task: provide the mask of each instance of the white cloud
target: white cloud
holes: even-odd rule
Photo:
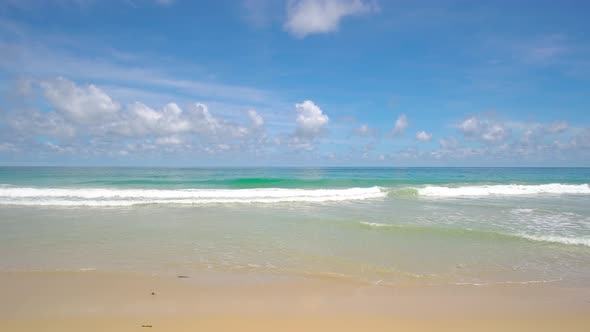
[[[162,146],[165,151],[179,151],[197,146],[203,151],[220,152],[238,149],[242,151],[254,150],[261,151],[264,147],[258,146],[268,141],[264,128],[264,118],[255,110],[247,111],[248,119],[243,124],[230,121],[226,117],[214,115],[204,103],[192,103],[184,110],[175,103],[168,103],[161,107],[154,108],[137,101],[123,107],[102,90],[94,85],[81,86],[64,78],[39,82],[43,94],[51,106],[49,110],[40,111],[29,109],[16,110],[2,115],[6,118],[6,124],[20,142],[28,142],[33,145],[40,145],[35,141],[39,136],[59,139],[59,143],[43,144],[44,151],[89,153],[95,155],[113,155],[114,151],[125,151],[130,154],[155,150],[157,146]],[[317,128],[313,128],[313,110],[310,114],[303,112],[302,132],[312,134]],[[8,150],[9,145],[4,145],[1,150]],[[10,140],[10,147],[18,147]]]
[[[179,137],[177,136],[168,136],[164,137],[160,137],[155,140],[156,144],[165,145],[176,145],[181,144],[185,141]]]
[[[257,128],[264,126],[264,120],[262,116],[255,110],[249,110],[248,112],[248,116],[252,125],[252,127]]]
[[[501,141],[507,138],[511,135],[511,131],[506,123],[485,117],[471,116],[458,124],[457,127],[467,140],[477,140],[491,143]]]
[[[447,161],[454,160],[460,162],[470,161],[476,164],[481,164],[486,162],[514,164],[516,161],[536,164],[553,163],[576,160],[590,160],[590,145],[584,143],[584,128],[570,127],[566,121],[558,121],[549,123],[510,121],[499,119],[488,113],[475,116],[471,116],[456,124],[456,127],[466,142],[459,142],[455,137],[447,137],[439,141],[440,149],[430,152],[430,156],[441,161]]]
[[[199,103],[195,103],[189,106],[188,110],[192,125],[194,131],[205,134],[215,134],[222,126],[220,121],[209,112],[208,108],[205,104]]]
[[[325,114],[322,111],[312,100],[306,100],[302,103],[297,103],[295,107],[297,114],[296,122],[297,126],[296,130],[296,134],[301,137],[312,138],[320,134],[325,125],[327,125],[329,121],[329,117]]]
[[[192,126],[190,122],[183,113],[179,106],[174,103],[170,103],[166,105],[160,110],[156,110],[140,102],[136,102],[126,107],[124,113],[119,120],[111,125],[114,131],[120,134],[128,136],[155,135],[167,135],[181,133],[191,130]]]
[[[137,102],[128,106],[125,111],[125,115],[116,123],[112,125],[114,131],[120,134],[128,136],[164,136],[185,133],[194,133],[209,139],[220,139],[236,137],[243,137],[247,135],[251,132],[248,127],[226,121],[222,118],[214,116],[210,111],[207,105],[200,103],[194,103],[189,105],[185,112],[176,103],[170,103],[158,110],[152,108],[142,103]],[[256,128],[257,123],[252,122],[252,128]],[[263,120],[258,114],[259,120]]]
[[[76,126],[65,119],[60,114],[53,112],[42,112],[30,110],[30,111],[13,112],[7,122],[11,128],[15,130],[21,136],[29,136],[34,135],[49,136],[59,138],[64,138],[73,137],[77,134]]]
[[[212,115],[207,106],[202,103],[194,103],[188,107],[188,118],[191,124],[191,130],[198,134],[212,138],[218,139],[239,138],[243,138],[249,135],[252,131],[250,128],[237,124],[229,122],[221,118]]]
[[[470,117],[461,122],[458,127],[463,134],[467,136],[472,136],[478,134],[480,130],[479,126],[479,122],[477,118],[475,117]]]
[[[494,142],[502,140],[505,138],[510,134],[509,130],[502,125],[500,124],[495,124],[491,125],[483,132],[482,137],[485,141]]]
[[[433,135],[430,133],[428,133],[424,131],[418,131],[416,134],[416,139],[423,142],[432,140]]]
[[[357,0],[290,0],[287,6],[287,19],[283,27],[290,33],[299,38],[303,38],[308,35],[316,33],[325,33],[337,31],[339,28],[340,22],[344,17],[351,16],[355,16],[372,13],[378,11],[378,7],[373,1]]]
[[[70,81],[60,77],[54,80],[41,82],[41,86],[47,99],[55,109],[55,110],[74,122],[82,124],[91,124],[113,116],[120,111],[121,107],[118,103],[114,102],[108,95],[94,85],[88,85],[84,87],[80,87]]]
[[[408,122],[407,117],[405,114],[401,114],[397,119],[395,125],[393,129],[393,134],[396,135],[403,135],[403,134],[408,126]]]
[[[10,143],[0,143],[0,153],[3,152],[14,152],[18,151],[18,149],[14,144]]]
[[[546,129],[550,134],[557,134],[561,133],[565,131],[569,128],[569,126],[568,122],[564,121],[557,121],[559,122],[554,122],[548,125]]]
[[[377,131],[371,128],[366,124],[362,124],[362,125],[356,128],[353,132],[353,134],[362,137],[369,137],[377,135]]]

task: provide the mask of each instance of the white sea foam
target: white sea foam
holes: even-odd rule
[[[558,243],[570,245],[581,245],[590,247],[590,238],[576,237],[551,236],[540,236],[524,234],[520,234],[519,236],[530,240],[537,241],[545,242]]]
[[[416,188],[419,195],[433,197],[467,197],[515,195],[561,194],[590,194],[590,186],[587,184],[566,184],[552,183],[554,184],[530,185],[521,185],[517,184],[499,185],[464,186],[458,187],[436,186],[428,186],[421,188]]]
[[[390,224],[377,223],[373,222],[360,222],[360,224],[371,227],[379,228],[383,228],[392,227],[394,226]]]
[[[495,234],[516,238],[526,239],[528,240],[541,242],[556,243],[570,245],[579,245],[586,246],[590,247],[590,238],[586,237],[569,237],[550,235],[534,235],[521,233],[517,234],[505,233],[497,233]],[[396,225],[371,222],[367,222],[361,221],[360,224],[366,226],[378,229],[381,228],[388,228],[390,229],[396,227]],[[494,234],[492,231],[490,234]]]
[[[513,209],[511,212],[515,214],[530,214],[534,211],[533,209],[525,208],[516,208],[518,209]]]
[[[377,186],[369,188],[321,189],[284,189],[280,188],[248,189],[185,189],[173,190],[85,188],[70,189],[62,188],[0,188],[0,204],[51,206],[128,206],[142,204],[200,204],[223,203],[267,203],[290,202],[322,202],[337,201],[360,200],[385,197],[387,193]]]

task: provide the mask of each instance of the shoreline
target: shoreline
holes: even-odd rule
[[[151,330],[170,331],[181,331],[199,328],[237,330],[358,330],[368,327],[373,330],[388,330],[401,327],[405,330],[444,330],[459,326],[472,330],[562,330],[565,325],[569,331],[582,331],[590,325],[590,290],[567,288],[547,284],[478,286],[433,286],[389,287],[361,285],[332,280],[322,280],[299,277],[282,277],[252,273],[207,272],[183,277],[142,274],[86,271],[82,272],[0,272],[0,281],[4,289],[0,307],[0,326],[6,326],[11,331],[101,331],[126,331],[145,330],[141,325],[152,326]]]

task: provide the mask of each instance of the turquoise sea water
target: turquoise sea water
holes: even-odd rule
[[[590,287],[590,169],[586,168],[168,168],[107,168],[1,167],[0,172],[0,270],[80,270],[137,271],[178,274],[212,270],[338,278],[359,282],[386,285],[415,284],[450,284],[483,285],[502,283],[551,283]]]
[[[529,184],[560,183],[585,184],[590,182],[590,168],[96,168],[84,167],[80,168],[68,167],[0,167],[0,184],[9,184],[17,186],[60,187],[81,187],[154,188],[158,189],[223,188],[235,189],[242,188],[332,188],[433,184],[490,183],[508,184],[513,183]]]

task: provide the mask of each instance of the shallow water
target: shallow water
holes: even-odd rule
[[[351,168],[309,169],[190,169],[109,168],[0,168],[0,270],[99,270],[181,274],[209,270],[258,272],[326,278],[337,278],[384,285],[533,283],[546,282],[590,287],[590,169],[462,168],[359,169]]]

